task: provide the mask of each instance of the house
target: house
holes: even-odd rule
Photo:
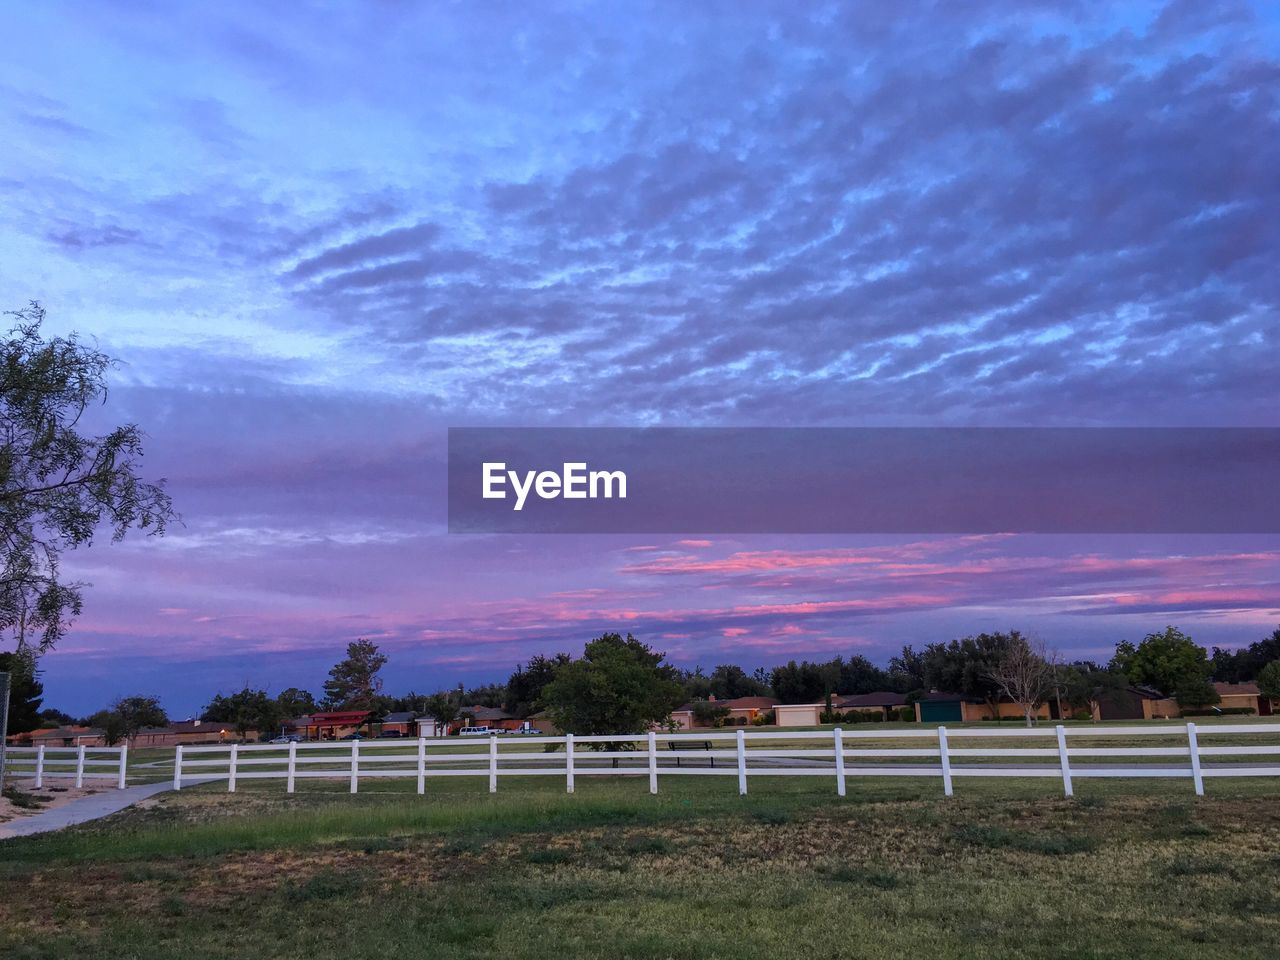
[[[930,692],[916,702],[916,721],[940,723],[1003,720],[1022,720],[1026,717],[1023,705],[1008,699],[1001,699],[996,705],[994,713],[990,704],[981,698],[937,690]],[[1045,702],[1035,708],[1032,715],[1038,720],[1054,720],[1057,710],[1057,703]]]
[[[706,702],[726,709],[725,720],[726,724],[739,725],[750,725],[760,716],[773,710],[780,703],[775,698],[763,696],[749,696],[719,701],[712,695]],[[707,725],[696,720],[694,713],[695,702],[688,702],[673,710],[671,716],[673,722],[678,729],[686,730]]]
[[[1262,696],[1256,682],[1232,683],[1214,682],[1213,686],[1221,698],[1218,707],[1222,709],[1251,710],[1259,716],[1270,716],[1275,713],[1280,704],[1268,698]]]
[[[416,736],[424,738],[432,738],[441,737],[447,735],[447,729],[445,725],[440,723],[436,718],[428,716],[416,717],[415,723],[416,727]]]
[[[106,746],[102,730],[93,727],[73,725],[54,728],[42,729],[11,735],[6,739],[9,744],[17,746],[76,747],[76,746],[97,747]]]
[[[896,719],[898,710],[907,704],[905,694],[886,691],[877,691],[863,694],[844,695],[833,699],[833,709],[846,712],[852,710],[864,712],[878,712],[887,720]]]
[[[413,710],[387,713],[379,724],[380,734],[388,734],[404,736],[418,736],[417,714]]]
[[[129,742],[132,747],[171,747],[179,745],[213,744],[240,740],[240,735],[232,724],[196,719],[177,721],[159,727],[145,727]],[[258,730],[248,730],[243,737],[248,740],[258,740]]]
[[[1123,688],[1104,691],[1099,694],[1092,708],[1093,720],[1098,721],[1164,719],[1180,716],[1181,712],[1176,701],[1151,688],[1142,686],[1131,686]]]
[[[782,727],[801,726],[817,726],[820,721],[820,715],[825,709],[825,704],[778,704],[773,708],[775,725]]]
[[[329,712],[318,712],[294,721],[294,729],[299,731],[307,740],[335,740],[359,732],[368,733],[368,726],[372,711],[331,711]]]
[[[450,726],[454,729],[473,726],[486,726],[494,729],[509,730],[519,729],[523,725],[523,720],[513,715],[502,708],[475,705],[463,707],[460,711],[460,720]]]

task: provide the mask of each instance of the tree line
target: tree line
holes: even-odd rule
[[[393,711],[414,711],[450,725],[473,706],[496,707],[519,719],[543,712],[561,729],[578,734],[640,732],[666,719],[680,704],[691,703],[696,715],[713,716],[715,702],[750,696],[770,696],[784,703],[819,703],[837,696],[884,691],[901,692],[909,702],[937,689],[987,702],[994,712],[1000,701],[1020,703],[1029,718],[1041,704],[1056,699],[1060,716],[1090,709],[1110,693],[1134,685],[1147,687],[1191,710],[1208,708],[1220,700],[1210,681],[1257,681],[1262,695],[1280,699],[1280,629],[1240,650],[1205,649],[1174,626],[1136,641],[1120,641],[1106,665],[1084,660],[1065,662],[1042,642],[1016,631],[978,634],[922,647],[905,646],[881,668],[862,655],[820,661],[796,660],[750,672],[735,664],[719,664],[711,670],[679,668],[630,634],[607,633],[588,642],[581,657],[537,655],[515,669],[505,682],[396,696],[385,694],[381,674],[389,659],[371,639],[353,641],[330,671],[319,699],[305,689],[289,687],[274,696],[253,688],[215,695],[200,714],[204,720],[232,725],[240,735],[278,730],[285,721],[321,710],[369,711],[380,716]],[[13,674],[9,723],[13,734],[77,721],[66,712],[41,708],[42,689],[33,652],[0,654],[0,668]],[[131,738],[145,727],[168,723],[157,697],[135,694],[78,721],[102,729],[110,742]]]

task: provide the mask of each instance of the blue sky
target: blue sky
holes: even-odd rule
[[[148,469],[167,478],[187,524],[164,541],[94,547],[70,566],[94,585],[78,629],[44,665],[51,699],[80,710],[141,684],[182,712],[239,683],[315,686],[347,640],[370,634],[391,650],[394,689],[500,676],[534,650],[575,649],[595,630],[626,625],[686,663],[864,652],[880,660],[893,648],[1000,625],[1033,627],[1062,648],[1093,653],[1176,619],[1210,642],[1247,643],[1280,622],[1280,544],[1273,538],[1096,539],[764,538],[693,546],[616,538],[459,538],[443,534],[443,428],[463,424],[667,425],[980,424],[1279,425],[1276,252],[1280,249],[1280,18],[1269,4],[1183,2],[1118,5],[1028,3],[811,5],[754,3],[190,5],[136,4],[4,4],[0,18],[13,42],[0,69],[5,160],[0,167],[0,287],[6,307],[41,299],[53,330],[80,329],[123,360],[103,422],[134,418],[150,433]],[[926,589],[899,590],[888,550],[905,551]],[[744,576],[764,553],[805,577]],[[857,583],[828,551],[867,551]],[[670,555],[681,573],[636,566],[635,555]]]

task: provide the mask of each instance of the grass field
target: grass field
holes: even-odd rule
[[[739,798],[730,779],[674,779],[654,798],[635,780],[588,779],[569,797],[559,781],[507,780],[496,796],[473,780],[433,780],[428,798],[417,797],[410,782],[385,780],[351,798],[342,783],[310,782],[291,798],[275,783],[247,783],[232,797],[217,785],[164,794],[154,805],[58,834],[0,842],[0,955],[7,957],[182,958],[274,957],[321,958],[790,958],[936,957],[1135,958],[1269,957],[1280,938],[1280,810],[1274,781],[1219,781],[1205,799],[1195,799],[1188,781],[1081,782],[1072,801],[1032,781],[965,781],[948,800],[909,780],[858,780],[841,801],[824,781],[764,779]]]

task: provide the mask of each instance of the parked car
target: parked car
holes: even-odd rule
[[[521,727],[507,731],[506,732],[513,735],[536,735],[541,732],[530,723],[526,722]]]
[[[383,730],[378,735],[379,738],[400,738],[405,736],[401,731],[393,730]]]
[[[461,728],[459,732],[461,736],[486,736],[498,732],[487,726],[470,726]]]
[[[303,742],[303,738],[299,735],[293,734],[291,735],[284,735],[278,736],[268,741],[270,744],[286,744]]]
[[[339,738],[344,741],[357,740],[362,740],[366,738],[365,735],[359,732],[354,732]]]

